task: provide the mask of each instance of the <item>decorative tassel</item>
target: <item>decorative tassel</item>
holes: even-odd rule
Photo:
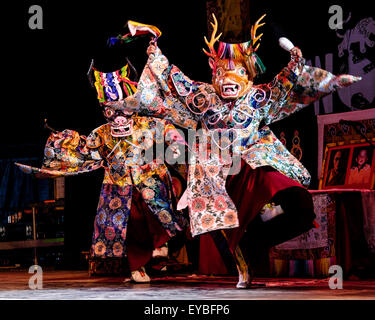
[[[254,64],[257,71],[257,74],[261,74],[265,72],[266,70],[265,66],[264,65],[261,60],[255,52],[251,54],[254,58]]]
[[[130,96],[131,94],[131,92],[129,87],[124,81],[123,83],[123,88],[127,96]]]
[[[147,34],[141,34],[132,36],[129,32],[128,34],[123,35],[119,35],[116,37],[111,37],[107,40],[107,44],[110,48],[111,47],[120,43],[122,44],[126,44],[136,40],[140,38],[148,37],[151,35]]]
[[[139,84],[136,82],[134,82],[129,79],[129,72],[128,65],[127,65],[121,69],[121,74],[120,78],[123,82],[123,87],[127,95],[128,96],[134,94],[136,90],[136,86]]]
[[[97,97],[100,103],[106,102],[105,101],[104,92],[102,83],[101,74],[100,72],[94,69],[94,73],[95,77],[96,80],[94,84],[97,91],[98,95]]]
[[[107,40],[107,44],[110,48],[111,47],[121,42],[122,41],[121,36],[121,35],[116,36],[118,37],[111,37]]]

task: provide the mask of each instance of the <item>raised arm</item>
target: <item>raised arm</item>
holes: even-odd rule
[[[300,50],[289,43],[292,47],[290,50],[291,56],[291,60],[286,68],[285,68],[276,76],[272,82],[267,85],[259,86],[259,90],[264,90],[268,94],[264,108],[264,117],[266,124],[280,120],[305,107],[317,100],[339,89],[350,85],[362,79],[355,76],[345,74],[336,76],[328,71],[315,67],[307,66]]]
[[[283,107],[288,100],[293,89],[298,82],[298,78],[304,67],[305,63],[305,59],[303,58],[301,50],[297,47],[290,48],[291,59],[287,66],[282,69],[280,73],[276,75],[270,83],[254,86],[255,92],[253,96],[256,101],[262,113],[266,124],[277,121],[298,110],[284,110]]]
[[[201,84],[191,80],[177,67],[169,64],[168,60],[162,53],[156,42],[151,41],[147,51],[149,58],[139,80],[137,90],[135,94],[124,99],[124,110],[137,112],[141,116],[149,116],[161,118],[169,121],[175,125],[187,129],[195,129],[199,120],[200,110],[193,109],[189,104],[189,99],[192,93],[200,90]]]

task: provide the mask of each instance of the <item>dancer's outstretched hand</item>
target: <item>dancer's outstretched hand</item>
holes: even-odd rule
[[[302,57],[302,53],[300,49],[297,47],[293,47],[290,51],[292,57],[296,57],[300,58]]]
[[[157,44],[155,40],[151,40],[149,44],[149,47],[147,49],[147,53],[148,55],[153,54],[155,53],[157,48]]]
[[[279,45],[285,50],[290,52],[292,57],[296,58],[300,58],[302,57],[302,53],[300,49],[293,44],[290,40],[284,37],[280,37],[282,38],[279,38]]]

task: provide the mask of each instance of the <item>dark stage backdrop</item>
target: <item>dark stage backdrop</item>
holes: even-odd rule
[[[301,49],[305,57],[315,65],[336,73],[349,72],[362,76],[367,80],[355,88],[311,106],[272,127],[276,134],[285,133],[287,147],[291,150],[294,131],[298,130],[303,151],[302,162],[313,175],[312,189],[317,187],[316,167],[317,163],[317,114],[343,112],[374,107],[374,23],[367,24],[363,33],[359,32],[363,19],[375,19],[369,1],[358,0],[349,2],[337,1],[234,1],[179,1],[62,1],[27,0],[8,3],[2,11],[1,68],[2,93],[0,158],[42,157],[43,146],[50,132],[43,129],[43,119],[47,118],[50,126],[58,130],[69,128],[87,134],[104,122],[96,97],[96,91],[90,87],[86,74],[93,58],[95,62],[95,67],[103,72],[116,70],[125,64],[125,56],[129,57],[140,74],[147,59],[146,50],[149,41],[141,40],[127,46],[107,47],[107,38],[128,30],[122,28],[129,19],[158,26],[163,33],[158,43],[170,62],[180,67],[191,79],[210,82],[210,72],[205,54],[201,51],[204,44],[203,36],[207,34],[207,16],[215,7],[226,6],[233,16],[240,13],[240,23],[227,16],[226,27],[254,23],[263,13],[267,13],[262,31],[264,35],[258,53],[267,68],[267,73],[258,79],[259,83],[271,80],[289,61],[289,54],[278,46],[278,37],[285,36]],[[89,247],[92,228],[102,175],[98,173],[87,177],[69,178],[67,182],[67,224],[68,244],[73,247],[76,239],[77,250]],[[329,20],[333,14],[328,12],[331,5],[338,5],[342,8],[344,21],[350,18],[337,33],[329,27]],[[38,4],[43,10],[43,29],[30,30],[29,25],[29,7]],[[226,32],[228,38],[236,36],[236,32]],[[249,10],[250,19],[243,10]],[[246,37],[245,31],[239,37]]]
[[[207,14],[227,8],[228,13],[219,20],[224,29],[224,40],[245,39],[250,30],[240,33],[230,31],[241,25],[245,28],[266,12],[266,25],[260,29],[264,34],[258,53],[267,68],[267,73],[258,79],[259,83],[268,81],[288,63],[289,54],[278,46],[278,37],[285,36],[302,49],[304,55],[312,64],[336,73],[347,72],[364,77],[364,81],[308,108],[294,117],[274,126],[274,130],[289,127],[289,123],[299,129],[305,148],[312,149],[302,159],[313,173],[316,160],[315,134],[316,114],[343,112],[374,107],[375,83],[374,56],[374,22],[363,25],[363,20],[374,19],[369,3],[361,0],[348,2],[302,1],[273,2],[269,1],[230,0],[190,1],[185,3],[156,1],[113,1],[93,3],[89,1],[46,1],[39,0],[17,2],[5,5],[2,22],[2,93],[1,132],[2,140],[1,157],[16,156],[38,156],[48,135],[47,131],[43,130],[43,119],[47,118],[50,125],[58,130],[69,128],[86,134],[104,122],[96,97],[96,91],[90,87],[86,74],[93,57],[95,62],[95,67],[103,71],[112,71],[125,65],[125,55],[129,57],[140,73],[147,58],[146,51],[148,41],[142,40],[127,46],[107,47],[107,38],[128,30],[122,28],[129,19],[158,26],[163,33],[158,44],[172,63],[178,66],[194,80],[210,81],[210,72],[206,57],[202,51],[204,45],[203,36],[207,34]],[[43,30],[32,30],[28,27],[31,15],[28,11],[31,5],[39,5],[43,10]],[[348,20],[338,32],[329,28],[329,20],[333,15],[328,9],[335,4],[342,8],[344,20]],[[26,145],[33,145],[30,151]]]

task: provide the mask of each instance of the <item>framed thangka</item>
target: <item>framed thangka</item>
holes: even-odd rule
[[[326,146],[325,154],[322,167],[322,173],[319,186],[319,189],[330,189],[334,188],[343,189],[374,189],[375,173],[375,148],[367,142],[356,142],[358,143],[344,144],[339,144],[333,143]],[[375,145],[375,140],[373,144]]]

